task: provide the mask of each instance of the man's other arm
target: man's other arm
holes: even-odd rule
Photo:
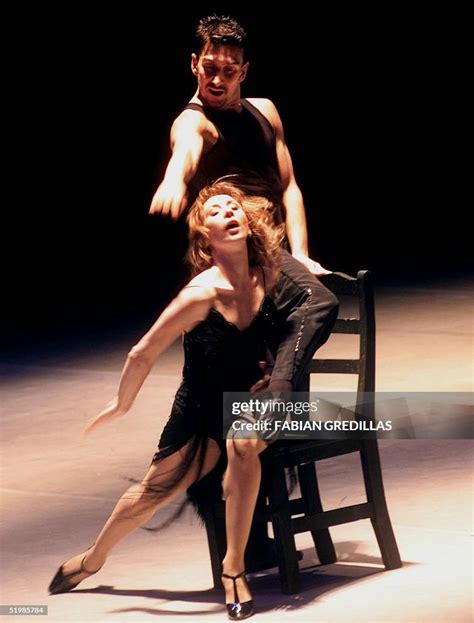
[[[291,156],[285,140],[282,122],[275,105],[269,99],[257,99],[252,101],[270,122],[275,132],[277,161],[283,189],[283,202],[286,212],[286,231],[292,255],[306,266],[313,274],[322,275],[330,272],[323,268],[319,263],[312,260],[308,257],[308,242],[306,218],[303,197],[295,178]]]

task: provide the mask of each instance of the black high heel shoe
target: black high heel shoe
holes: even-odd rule
[[[66,574],[64,573],[63,568],[65,563],[62,564],[55,575],[48,588],[50,595],[68,592],[75,588],[82,580],[75,583],[71,581],[73,577],[85,573],[88,577],[98,572],[103,567],[101,567],[95,571],[88,571],[84,566],[84,562],[87,554],[85,554],[80,564],[79,570]]]
[[[223,578],[231,579],[233,581],[234,597],[234,603],[226,604],[226,606],[229,620],[241,620],[249,617],[254,614],[253,599],[245,602],[240,602],[237,591],[236,580],[242,577],[247,584],[247,582],[244,569],[240,574],[234,576],[222,573]]]

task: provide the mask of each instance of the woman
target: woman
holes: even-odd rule
[[[171,414],[160,439],[159,448],[143,481],[131,487],[120,500],[92,546],[61,565],[49,588],[52,594],[69,591],[102,567],[112,547],[153,515],[158,509],[227,462],[223,485],[226,502],[227,551],[223,561],[223,582],[229,619],[237,620],[253,615],[252,597],[244,575],[244,554],[260,482],[260,462],[258,454],[267,447],[263,439],[223,438],[222,397],[224,391],[256,391],[266,383],[261,378],[262,363],[266,357],[267,342],[276,312],[268,293],[274,285],[278,271],[277,262],[281,232],[274,232],[264,220],[266,199],[246,197],[230,183],[218,182],[201,191],[189,214],[190,244],[188,258],[197,274],[164,311],[146,335],[131,349],[122,372],[117,396],[87,425],[86,432],[127,413],[157,358],[179,335],[184,334],[185,363],[182,383],[176,395]]]

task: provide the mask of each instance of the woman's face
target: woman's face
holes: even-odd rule
[[[246,240],[250,233],[249,223],[246,215],[240,203],[230,195],[225,194],[221,194],[210,197],[203,205],[204,225],[208,230],[209,240],[212,247],[223,242],[228,242]]]

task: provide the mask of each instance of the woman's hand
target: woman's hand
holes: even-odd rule
[[[267,348],[267,354],[266,352],[267,360],[265,361],[259,361],[258,364],[263,373],[263,377],[259,380],[250,388],[250,392],[257,392],[262,391],[267,388],[270,382],[273,369],[274,365],[274,359],[270,351]]]
[[[97,427],[101,426],[125,414],[126,410],[118,406],[118,398],[116,397],[110,401],[104,409],[95,417],[89,422],[84,430],[84,434],[88,434]]]

